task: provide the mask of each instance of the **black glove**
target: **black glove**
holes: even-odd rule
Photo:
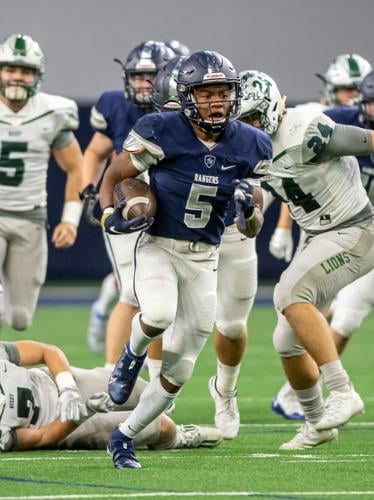
[[[85,188],[79,195],[83,203],[83,213],[87,222],[92,225],[100,226],[100,222],[94,215],[94,209],[99,197],[97,188],[92,184],[88,184]]]
[[[122,212],[125,204],[120,204],[111,212],[109,211],[105,212],[104,210],[101,220],[101,224],[104,228],[107,233],[112,234],[125,234],[148,229],[154,222],[154,218],[148,218],[144,215],[139,216],[129,220],[124,219]]]

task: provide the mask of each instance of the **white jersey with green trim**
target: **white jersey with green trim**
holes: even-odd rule
[[[0,406],[0,427],[9,428],[16,428],[20,427],[33,428],[39,428],[51,422],[56,419],[56,413],[58,398],[58,391],[56,385],[46,372],[38,368],[27,369],[16,365],[4,359],[0,359],[0,395],[5,396],[5,404]]]
[[[291,215],[304,230],[315,231],[326,231],[350,219],[360,212],[370,202],[361,181],[358,163],[355,157],[343,157],[316,164],[311,162],[323,149],[330,139],[336,124],[332,120],[317,109],[308,109],[300,107],[288,110],[283,119],[278,130],[272,139],[273,151],[273,159],[271,164],[255,172],[266,175],[261,181],[262,187],[287,203],[289,207]]]
[[[16,114],[0,100],[0,209],[11,211],[24,211],[31,210],[35,207],[45,207],[47,202],[46,183],[49,157],[56,141],[62,133],[77,129],[79,124],[77,106],[75,102],[63,97],[42,93],[38,93],[30,98],[22,109]]]

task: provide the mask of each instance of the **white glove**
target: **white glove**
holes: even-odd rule
[[[293,243],[292,232],[290,229],[280,228],[276,228],[271,238],[269,245],[269,251],[275,258],[279,259],[283,259],[287,262],[291,261],[293,249]]]
[[[5,452],[11,450],[11,448],[15,445],[16,441],[16,431],[13,429],[2,427],[0,429],[0,452]]]
[[[63,389],[60,393],[57,405],[57,416],[62,422],[67,421],[73,421],[78,422],[88,416],[88,414],[86,406],[83,402],[78,388],[71,387],[71,388],[68,387]]]
[[[86,403],[88,410],[94,413],[105,413],[118,410],[119,406],[114,403],[111,399],[108,393],[104,392],[98,392],[89,397]]]

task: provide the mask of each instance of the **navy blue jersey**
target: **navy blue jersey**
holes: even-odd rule
[[[359,108],[357,107],[341,106],[329,109],[324,112],[327,115],[334,121],[339,124],[356,126],[364,128],[360,118]],[[360,167],[362,182],[372,202],[374,201],[374,155],[358,156],[357,158]]]
[[[272,156],[271,139],[264,133],[239,121],[235,121],[228,123],[218,143],[211,150],[197,138],[187,118],[180,112],[154,113],[143,117],[136,124],[133,130],[138,136],[157,146],[163,158],[149,170],[151,188],[157,197],[158,207],[154,223],[149,230],[149,234],[182,240],[200,241],[215,245],[219,243],[225,227],[225,217],[229,203],[234,193],[234,180],[249,177],[257,177],[253,172],[256,165],[263,160],[270,160]]]
[[[122,151],[123,142],[138,119],[145,114],[143,109],[125,98],[123,91],[108,91],[103,93],[95,105],[91,115],[91,124],[95,130],[107,136],[112,141],[115,152],[118,154]]]

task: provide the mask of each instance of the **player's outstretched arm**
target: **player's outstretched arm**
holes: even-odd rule
[[[20,428],[16,429],[16,439],[14,444],[10,451],[23,450],[29,450],[41,448],[52,448],[57,447],[58,443],[76,429],[77,425],[73,422],[63,422],[56,420],[45,426],[38,429]]]
[[[57,346],[31,341],[20,341],[16,343],[19,354],[19,366],[28,366],[38,364],[45,364],[48,368],[59,392],[59,397],[57,405],[57,416],[62,421],[74,421],[78,422],[88,415],[87,409],[81,398],[80,392],[77,386],[70,369],[70,365],[65,355]]]
[[[96,132],[93,136],[84,153],[83,159],[82,188],[83,189],[90,184],[97,186],[102,175],[107,161],[112,156],[113,150],[113,144],[110,138],[100,132]]]
[[[74,138],[67,146],[53,150],[54,157],[61,168],[67,175],[67,179],[65,189],[65,203],[60,223],[56,227],[52,236],[52,241],[57,248],[69,248],[74,244],[77,234],[77,229],[82,211],[82,204],[79,195],[82,185],[83,156],[78,141]]]

